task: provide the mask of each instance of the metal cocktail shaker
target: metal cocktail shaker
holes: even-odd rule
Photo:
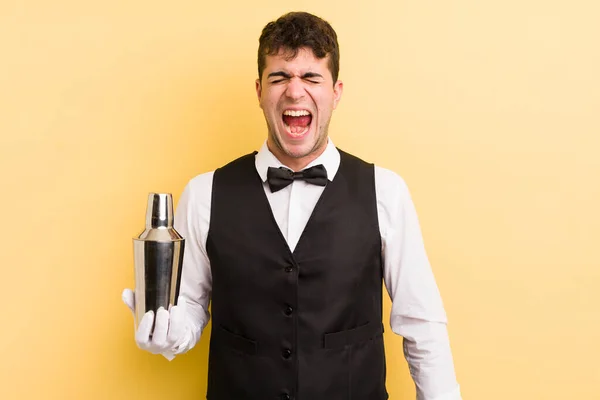
[[[171,193],[150,193],[148,199],[145,230],[137,238],[133,238],[134,246],[135,286],[135,319],[137,327],[145,313],[151,310],[156,312],[161,306],[168,310],[170,305],[175,305],[179,294],[185,240],[173,227],[173,202]]]

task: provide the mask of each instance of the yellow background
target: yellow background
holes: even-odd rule
[[[293,8],[311,11],[329,20],[339,34],[344,97],[332,120],[331,134],[337,146],[403,175],[411,190],[421,221],[426,244],[450,320],[449,329],[463,399],[488,400],[525,399],[600,399],[600,211],[600,6],[597,1],[482,0],[430,1],[312,1],[295,2]],[[170,191],[177,200],[187,180],[261,146],[266,131],[254,90],[258,36],[265,23],[292,9],[280,1],[150,1],[0,0],[0,195],[2,303],[0,335],[0,399],[202,399],[205,393],[208,333],[193,351],[170,362],[137,349],[134,342],[132,317],[119,298],[123,288],[133,286],[132,238],[142,230],[147,192]],[[401,338],[386,330],[391,400],[414,399],[414,391],[402,353]]]

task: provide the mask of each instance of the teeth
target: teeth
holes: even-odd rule
[[[309,114],[311,113],[306,110],[297,110],[299,111],[291,110],[287,110],[282,114],[289,116],[297,117],[302,116],[306,116],[311,115]]]

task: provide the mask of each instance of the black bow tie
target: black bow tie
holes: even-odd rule
[[[267,173],[267,179],[271,192],[276,192],[286,187],[295,180],[304,180],[309,183],[321,186],[326,186],[327,182],[327,171],[323,165],[317,165],[298,172],[296,172],[284,167],[275,168],[273,167],[269,167]]]

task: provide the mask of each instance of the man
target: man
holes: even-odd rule
[[[374,166],[335,148],[328,136],[329,121],[342,96],[343,84],[338,80],[339,52],[336,34],[328,23],[308,13],[290,13],[266,25],[259,40],[257,94],[267,124],[268,138],[259,152],[246,155],[215,171],[192,178],[180,198],[174,227],[187,239],[179,305],[146,314],[138,328],[135,340],[141,348],[171,358],[194,347],[209,320],[208,307],[212,303],[212,319],[207,398],[212,400],[269,399],[332,400],[340,399],[369,400],[387,399],[382,317],[383,281],[392,300],[391,330],[404,337],[405,352],[420,400],[453,400],[461,398],[448,341],[444,308],[424,249],[416,213],[406,185],[396,173]],[[124,302],[133,310],[133,292],[124,290]]]

